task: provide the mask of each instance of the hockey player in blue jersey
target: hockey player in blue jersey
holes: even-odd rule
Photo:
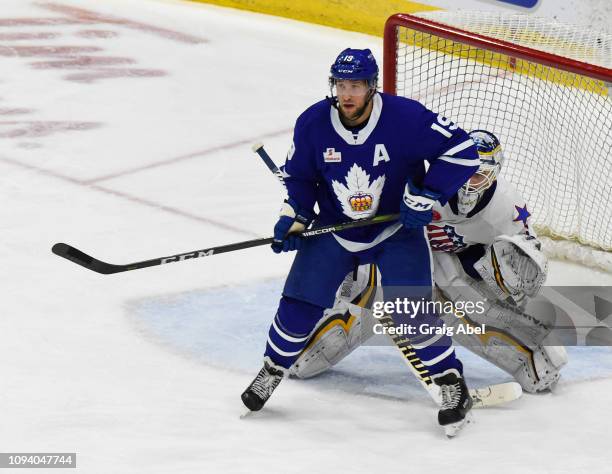
[[[283,169],[288,195],[275,228],[272,249],[276,252],[298,250],[285,284],[279,306],[269,331],[262,369],[242,395],[243,403],[252,411],[261,409],[299,355],[325,308],[333,306],[336,290],[346,275],[356,264],[376,263],[380,270],[385,301],[430,299],[431,295],[431,256],[424,227],[432,220],[432,206],[437,201],[443,204],[478,170],[479,158],[474,144],[467,134],[450,120],[434,113],[416,101],[377,92],[378,67],[370,50],[346,49],[337,58],[331,67],[330,79],[331,97],[312,105],[297,120],[292,144]],[[430,336],[416,334],[410,338],[420,360],[428,362],[428,368],[444,397],[438,417],[440,425],[459,429],[472,405],[450,337],[444,336],[429,344]],[[318,226],[394,213],[400,213],[400,220],[347,230],[310,239],[302,239],[296,235],[314,220]],[[395,326],[441,326],[438,315],[424,312],[406,315],[396,310],[393,319]],[[315,203],[319,211],[315,217]]]

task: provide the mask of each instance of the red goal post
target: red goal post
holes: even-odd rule
[[[388,18],[385,24],[384,33],[384,55],[383,62],[384,66],[383,87],[384,92],[395,94],[397,65],[396,60],[398,45],[398,37],[397,32],[400,27],[410,28],[478,48],[531,61],[535,61],[541,64],[612,83],[612,69],[533,49],[498,39],[484,36],[414,15],[398,13]]]
[[[465,130],[480,128],[489,130],[499,136],[506,158],[503,174],[527,199],[538,233],[555,241],[573,243],[595,255],[595,262],[582,262],[600,267],[599,260],[610,260],[602,266],[612,271],[612,107],[610,91],[612,80],[612,38],[610,34],[525,15],[478,12],[454,12],[438,11],[415,15],[395,14],[387,20],[384,33],[383,92],[415,98],[431,109],[453,119]],[[583,261],[583,256],[564,255]]]

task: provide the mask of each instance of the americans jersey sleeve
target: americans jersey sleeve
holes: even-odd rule
[[[480,164],[478,154],[475,145],[467,133],[445,117],[438,115],[423,107],[422,116],[420,121],[421,125],[420,135],[425,153],[425,157],[430,165],[423,182],[423,186],[441,194],[440,203],[444,204],[477,170]]]

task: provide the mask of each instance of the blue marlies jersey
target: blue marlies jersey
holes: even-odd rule
[[[388,214],[399,213],[405,185],[408,177],[419,186],[426,187],[441,194],[441,204],[445,203],[478,168],[479,162],[477,151],[467,133],[445,118],[432,112],[417,101],[377,92],[373,98],[373,110],[366,126],[357,131],[347,130],[341,123],[338,110],[326,99],[311,106],[298,119],[295,126],[293,142],[283,169],[289,196],[297,202],[301,209],[312,210],[317,202],[319,209],[317,224],[324,225]],[[343,231],[337,235],[342,239],[360,243],[376,242],[399,228],[396,222]],[[430,164],[426,173],[425,160]]]

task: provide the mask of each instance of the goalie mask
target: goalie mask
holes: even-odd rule
[[[476,145],[480,161],[480,166],[478,170],[458,191],[458,201],[457,201],[459,213],[465,215],[472,211],[484,194],[493,184],[499,174],[504,158],[499,140],[490,132],[483,130],[474,130],[468,134]]]

